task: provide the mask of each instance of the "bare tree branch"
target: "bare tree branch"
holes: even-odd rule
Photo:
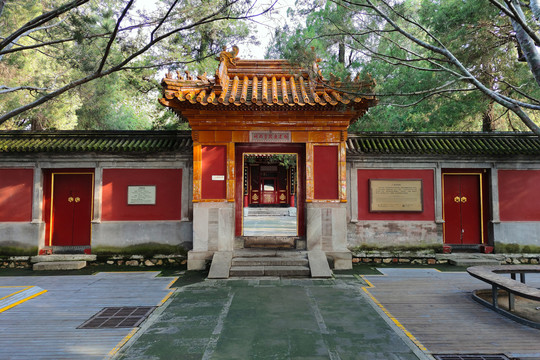
[[[111,47],[117,36],[120,25],[121,22],[131,7],[133,3],[134,0],[130,0],[126,6],[125,7],[116,23],[115,29],[114,30],[111,35],[108,43],[106,47],[100,64],[96,72],[99,74],[102,70],[104,66],[108,56],[110,52]]]
[[[462,81],[468,82],[474,86],[488,97],[504,107],[509,109],[520,118],[520,119],[531,131],[540,136],[540,128],[525,112],[522,108],[525,104],[519,101],[510,98],[500,94],[487,87],[472,74],[444,45],[440,46],[436,46],[428,43],[416,37],[394,21],[381,7],[375,5],[372,0],[364,0],[366,3],[360,3],[353,0],[341,0],[353,6],[366,7],[373,10],[376,14],[382,18],[393,28],[406,38],[423,48],[441,55],[448,59],[462,74]],[[379,0],[388,11],[396,12],[385,0]],[[416,26],[417,23],[409,19],[406,21]],[[528,107],[536,110],[536,107],[526,103]],[[428,31],[427,36],[434,37]],[[423,29],[419,24],[417,27]],[[440,41],[435,41],[441,45]],[[537,69],[540,71],[540,67]]]
[[[510,17],[511,20],[516,21],[531,38],[535,43],[536,46],[540,46],[540,39],[537,35],[528,25],[525,21],[525,19],[521,17],[518,11],[510,1],[506,1],[508,8],[503,5],[496,0],[488,0],[506,15]]]
[[[43,14],[31,20],[5,38],[0,43],[0,50],[4,49],[8,45],[22,34],[23,34],[44,24],[51,20],[56,18],[63,14],[88,2],[90,0],[75,0],[58,8]]]
[[[50,90],[47,88],[40,88],[28,86],[10,87],[4,85],[0,85],[0,94],[4,94],[23,90],[38,91],[45,91]]]
[[[252,17],[259,16],[269,11],[275,3],[270,7],[265,9],[258,14],[250,15],[244,15],[234,16],[227,13],[228,9],[241,0],[234,0],[232,1],[227,1],[213,12],[195,21],[192,20],[189,24],[175,28],[159,36],[149,40],[147,43],[116,64],[104,70],[94,72],[84,77],[71,82],[64,86],[51,92],[46,94],[32,102],[10,111],[0,116],[0,125],[11,118],[36,107],[76,87],[94,80],[122,70],[132,61],[149,50],[154,45],[173,35],[183,31],[190,30],[199,26],[213,22],[224,20],[233,20],[246,19]]]

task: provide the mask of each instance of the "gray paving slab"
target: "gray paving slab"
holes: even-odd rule
[[[362,283],[356,279],[347,280],[277,279],[267,279],[211,280],[181,288],[170,298],[162,312],[147,322],[136,336],[122,349],[116,358],[123,359],[169,359],[180,353],[182,359],[352,359],[359,360],[418,359],[413,350],[414,345],[404,340],[373,308],[361,290]]]
[[[76,270],[84,268],[88,263],[85,261],[48,261],[44,262],[40,262],[33,264],[33,271],[43,271],[64,270]]]
[[[48,276],[0,277],[0,286],[32,286],[47,290],[47,292],[0,313],[0,359],[104,359],[133,329],[77,329],[77,327],[104,307],[121,306],[156,306],[172,291],[167,288],[173,278],[157,277],[158,272],[136,272],[132,273],[102,273],[86,276]]]

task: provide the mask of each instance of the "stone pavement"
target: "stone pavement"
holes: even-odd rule
[[[442,273],[430,268],[410,269],[401,267],[380,269],[384,275],[371,275],[360,278],[352,275],[338,275],[331,280],[267,278],[251,279],[208,280],[170,290],[173,278],[156,277],[157,272],[113,273],[100,273],[96,275],[0,277],[0,300],[9,301],[10,295],[27,288],[47,290],[11,308],[0,309],[0,359],[326,359],[405,359],[432,359],[431,354],[503,354],[524,360],[540,359],[540,331],[518,324],[475,303],[470,296],[472,290],[487,286],[465,273]],[[160,305],[139,328],[107,329],[76,329],[85,321],[105,306],[153,306]],[[531,275],[526,278],[529,284],[540,287],[540,278]]]
[[[4,360],[52,359],[101,359],[114,352],[115,347],[132,332],[133,328],[101,329],[76,329],[84,322],[104,307],[131,306],[157,306],[172,292],[168,287],[175,278],[157,277],[158,272],[132,272],[128,273],[99,273],[95,275],[65,276],[36,276],[0,277],[0,297],[5,301],[22,293],[14,294],[28,287],[47,290],[46,292],[17,304],[21,299],[14,303],[0,308],[0,359]]]
[[[119,359],[311,359],[364,359],[368,360],[409,359],[418,359],[413,350],[423,357],[416,346],[382,318],[372,305],[361,289],[362,282],[351,276],[349,280],[267,279],[210,280],[182,288],[171,297],[163,311],[156,312],[119,354]]]

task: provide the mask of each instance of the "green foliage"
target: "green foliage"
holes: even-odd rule
[[[99,256],[114,255],[141,255],[145,256],[162,255],[186,255],[187,251],[180,245],[171,245],[155,243],[146,243],[144,244],[131,245],[125,247],[103,246],[97,246],[92,248],[92,253]]]
[[[37,255],[39,249],[35,246],[30,247],[10,246],[0,246],[0,256],[6,257],[13,256],[33,256]]]
[[[380,100],[379,104],[351,126],[350,131],[462,131],[523,130],[527,129],[515,115],[477,90],[467,91],[472,88],[455,75],[461,71],[438,54],[428,51],[396,31],[369,8],[359,7],[366,1],[356,0],[351,2],[327,1],[318,6],[309,1],[301,2],[297,10],[291,10],[291,25],[277,31],[267,53],[270,57],[284,57],[307,67],[311,65],[317,55],[323,59],[321,66],[326,77],[330,71],[342,78],[360,73],[362,78],[372,76],[378,85],[374,90]],[[389,16],[406,31],[424,42],[445,47],[478,79],[489,89],[522,100],[529,101],[506,83],[511,83],[536,98],[540,97],[540,92],[534,81],[530,81],[530,72],[526,64],[516,61],[518,56],[509,20],[500,16],[500,12],[486,0],[473,1],[451,0],[405,0],[393,4]],[[301,13],[307,14],[305,25],[293,21]],[[533,119],[538,121],[538,115],[530,114]],[[447,71],[441,71],[440,65],[446,67]],[[316,52],[308,50],[312,45]],[[384,7],[379,1],[376,6]]]
[[[278,154],[273,154],[269,156],[262,157],[246,155],[246,161],[249,163],[262,162],[272,164],[278,163],[281,166],[286,167],[284,168],[296,167],[297,163],[297,156],[293,154],[282,154],[276,153]]]
[[[350,250],[356,254],[363,252],[388,252],[392,253],[409,252],[415,252],[438,253],[443,253],[443,248],[442,244],[425,244],[403,245],[380,246],[376,245],[368,244],[363,244],[354,248]]]
[[[121,24],[120,31],[108,49],[110,36],[128,2],[121,0],[92,1],[75,8],[46,24],[47,28],[22,36],[14,47],[55,42],[34,49],[0,55],[0,85],[9,88],[28,86],[36,89],[0,93],[0,116],[64,87],[75,87],[69,91],[15,117],[0,125],[0,129],[26,129],[41,130],[64,129],[161,129],[186,128],[186,124],[180,124],[176,116],[157,103],[161,90],[158,78],[166,71],[188,70],[200,73],[217,65],[215,57],[225,45],[256,42],[250,22],[237,20],[227,20],[225,16],[235,17],[245,13],[248,0],[233,4],[225,0],[210,2],[191,0],[177,2],[173,10],[169,13],[172,0],[157,1],[155,8],[146,12],[137,12],[131,7]],[[0,38],[5,37],[28,21],[67,2],[46,0],[7,1],[0,16]],[[89,82],[78,82],[95,74],[98,69],[105,71],[116,67],[129,57],[145,48],[142,54],[122,66],[123,70]],[[153,29],[161,23],[153,36],[158,37],[179,28],[186,28],[146,49]],[[209,16],[224,5],[227,9],[215,17],[223,20],[196,22]],[[159,22],[167,14],[165,21]],[[108,57],[102,62],[105,53]]]
[[[520,245],[516,243],[507,243],[495,242],[495,252],[497,253],[516,254],[521,253],[528,254],[526,253],[535,254],[540,254],[540,246],[534,245]]]

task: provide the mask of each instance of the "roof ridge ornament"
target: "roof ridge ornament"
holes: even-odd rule
[[[239,48],[236,44],[232,46],[232,51],[228,52],[227,50],[226,52],[226,46],[223,47],[223,51],[220,54],[219,58],[216,59],[220,61],[220,62],[224,62],[228,65],[230,64],[236,66],[236,61],[240,59],[237,56],[239,52]]]

